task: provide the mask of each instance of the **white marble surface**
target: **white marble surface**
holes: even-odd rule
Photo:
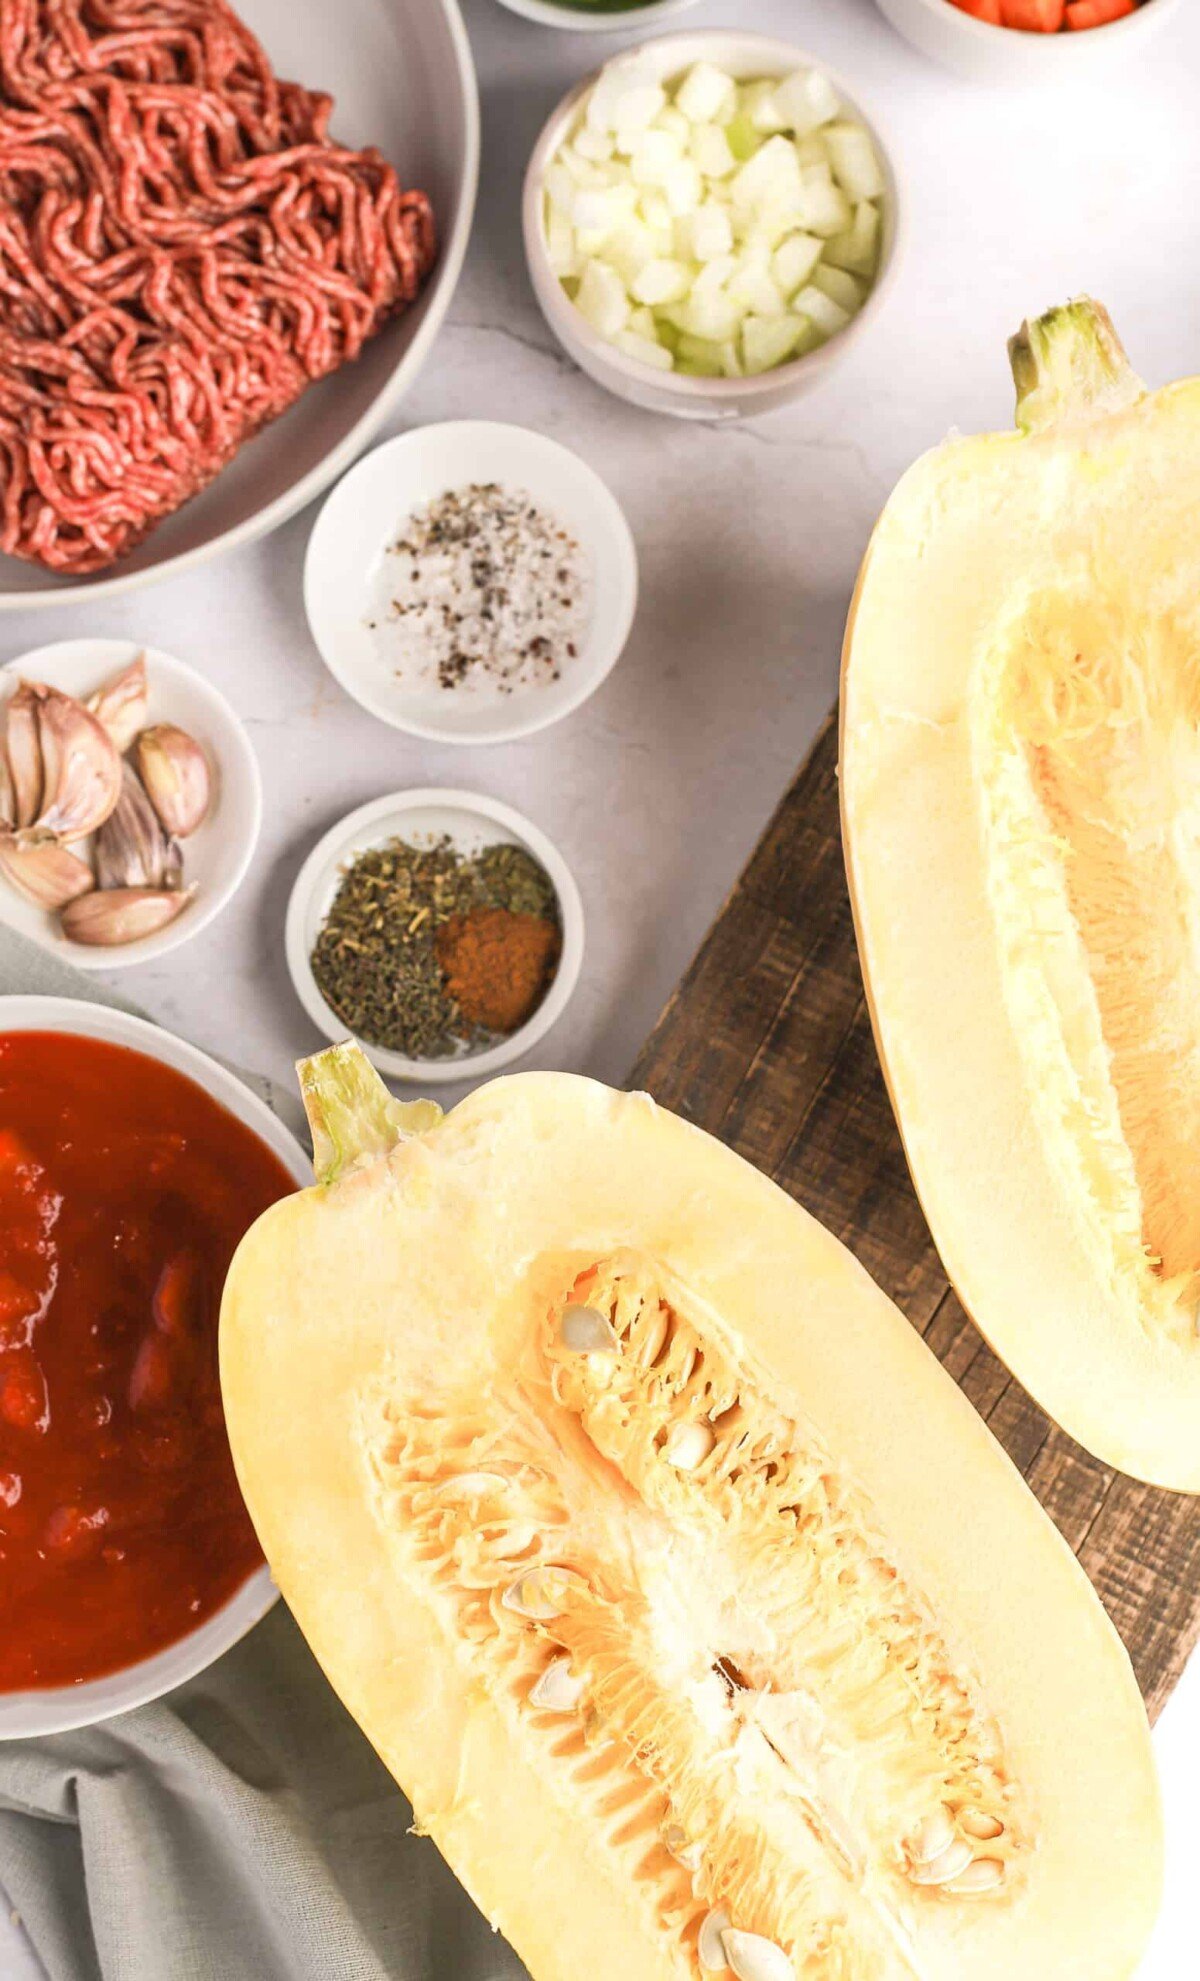
[[[1108,301],[1137,366],[1154,382],[1200,369],[1200,268],[1184,217],[1200,175],[1200,12],[1180,10],[1174,29],[1108,82],[1038,94],[981,91],[942,75],[899,41],[867,0],[704,0],[683,24],[737,24],[789,36],[843,72],[891,136],[908,206],[908,256],[886,316],[815,397],[745,428],[714,430],[656,419],[606,397],[560,357],[530,295],[519,242],[518,199],[523,164],[542,121],[568,84],[630,37],[581,37],[528,26],[489,0],[466,0],[484,100],[484,174],[474,240],[451,320],[398,424],[493,414],[532,425],[582,450],[624,502],[640,547],[643,603],[627,654],[597,698],[559,729],[517,745],[472,751],[423,746],[379,726],[343,696],[324,671],[305,631],[298,581],[311,512],[241,555],[91,614],[67,608],[3,621],[0,656],[83,631],[128,635],[164,646],[207,669],[247,718],[264,768],[268,817],[259,855],[240,896],[213,927],[163,964],[121,972],[120,988],[195,1041],[285,1078],[292,1058],[318,1043],[291,992],[283,964],[282,924],[289,883],[319,832],[350,807],[407,783],[465,782],[521,806],[555,837],[579,877],[590,927],[585,975],[572,1007],[533,1061],[619,1080],[742,863],[834,695],[844,609],[871,522],[903,467],[950,427],[1006,426],[1012,411],[1003,340],[1025,314],[1086,288]],[[1200,1913],[1192,1868],[1200,1851],[1200,1812],[1191,1785],[1200,1763],[1200,1673],[1193,1665],[1157,1733],[1169,1814],[1169,1901],[1142,1981],[1178,1981],[1197,1972]],[[0,1940],[0,1976],[17,1974],[17,1953]]]

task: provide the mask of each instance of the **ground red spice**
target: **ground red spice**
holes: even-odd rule
[[[489,1031],[508,1035],[525,1023],[541,1001],[557,963],[560,941],[557,926],[540,916],[497,908],[482,908],[449,919],[438,932],[435,949],[446,978],[446,990],[468,1022]]]

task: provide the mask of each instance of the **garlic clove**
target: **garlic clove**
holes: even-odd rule
[[[126,762],[122,766],[122,789],[116,808],[97,832],[94,848],[97,883],[101,889],[178,887],[182,866],[177,846],[169,840],[135,772]]]
[[[87,700],[86,706],[106,730],[121,755],[130,749],[140,731],[145,727],[148,713],[148,695],[145,656],[143,652],[122,671],[107,682]]]
[[[187,906],[195,892],[194,888],[178,890],[134,888],[97,890],[72,902],[63,910],[60,920],[64,934],[73,941],[91,946],[118,946],[142,939],[164,927]]]
[[[43,767],[37,720],[37,697],[29,685],[21,681],[8,704],[6,732],[6,754],[12,789],[13,823],[20,829],[31,825],[41,805],[43,788]]]
[[[134,752],[138,773],[167,833],[183,839],[195,831],[208,813],[211,800],[211,782],[208,761],[200,745],[188,734],[172,724],[160,724],[142,731],[136,741]]]
[[[24,847],[12,836],[0,837],[0,875],[28,900],[49,911],[60,909],[93,889],[95,882],[91,868],[83,861],[63,847],[51,842]]]
[[[30,827],[31,834],[51,836],[66,845],[97,830],[113,812],[121,793],[121,760],[114,744],[99,720],[74,698],[41,684],[30,684],[36,701],[38,740],[40,744],[44,782],[40,811]]]

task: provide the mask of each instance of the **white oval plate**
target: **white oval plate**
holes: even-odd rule
[[[188,1635],[158,1653],[110,1675],[75,1686],[0,1694],[0,1740],[39,1736],[88,1725],[152,1701],[201,1672],[242,1638],[270,1609],[279,1595],[266,1566],[254,1572],[218,1611]],[[276,1115],[226,1067],[153,1023],[120,1010],[75,1000],[33,995],[0,996],[0,1032],[50,1030],[98,1039],[146,1054],[191,1079],[257,1135],[295,1179],[298,1188],[312,1183],[311,1165],[301,1146]]]
[[[414,381],[445,319],[463,264],[474,210],[479,168],[479,101],[470,47],[456,0],[342,0],[334,7],[311,0],[237,0],[238,11],[262,43],[277,74],[329,92],[335,101],[330,130],[335,139],[357,146],[375,144],[395,166],[403,182],[428,192],[441,234],[439,260],[416,304],[384,327],[355,361],[310,388],[292,408],[248,441],[211,484],[155,528],[131,554],[109,570],[82,579],[57,576],[32,563],[0,555],[0,611],[52,606],[133,591],[168,573],[176,574],[272,531],[321,493],[357,456]]]
[[[162,650],[119,639],[77,639],[34,649],[0,667],[0,713],[20,679],[38,680],[82,700],[144,652],[146,659],[150,723],[170,721],[191,734],[205,749],[213,779],[213,800],[207,819],[183,844],[185,884],[198,883],[195,899],[165,928],[130,944],[99,948],[71,941],[62,933],[57,917],[28,902],[0,877],[0,920],[82,970],[106,971],[154,960],[174,950],[209,924],[233,895],[245,875],[258,840],[263,815],[260,772],[247,732],[228,702],[198,671]]]
[[[299,999],[316,1027],[334,1043],[347,1038],[348,1029],[325,1002],[311,970],[310,955],[337,890],[343,868],[360,853],[396,837],[417,836],[435,841],[446,834],[467,855],[493,844],[523,845],[549,874],[559,902],[563,946],[556,974],[541,1004],[524,1026],[492,1047],[431,1060],[413,1060],[360,1039],[367,1057],[385,1076],[424,1086],[489,1076],[529,1051],[557,1021],[576,986],[583,958],[584,924],[582,904],[574,878],[558,850],[541,830],[508,805],[467,791],[434,787],[389,795],[359,808],[334,826],[316,845],[294,882],[287,913],[285,939],[288,965]]]
[[[563,718],[593,694],[615,664],[628,638],[637,600],[637,561],[633,538],[620,506],[599,476],[572,451],[526,428],[487,421],[459,421],[410,430],[373,450],[347,474],[322,507],[310,538],[304,570],[304,600],[312,636],[328,667],[348,693],[377,718],[424,739],[471,744],[493,743],[535,733]],[[366,620],[372,615],[382,559],[399,528],[415,508],[458,486],[493,481],[526,492],[573,534],[591,564],[593,614],[582,651],[564,666],[559,680],[511,693],[405,689],[378,650]]]

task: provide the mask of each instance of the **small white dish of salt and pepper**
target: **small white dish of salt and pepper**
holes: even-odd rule
[[[468,744],[496,743],[530,735],[560,720],[593,694],[621,656],[638,598],[634,541],[620,506],[601,478],[572,451],[526,428],[488,421],[460,421],[414,429],[372,450],[342,479],[323,505],[309,540],[304,573],[305,606],[313,639],[336,680],[370,713],[397,728],[430,740]]]

